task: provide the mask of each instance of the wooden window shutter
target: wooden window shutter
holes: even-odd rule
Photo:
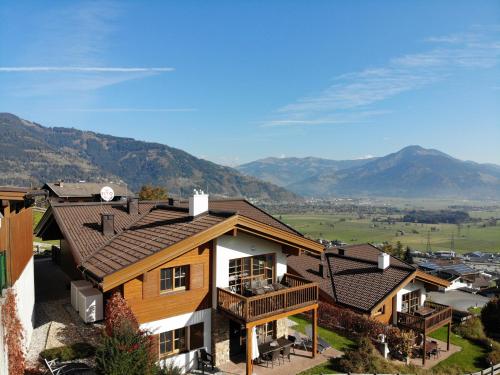
[[[190,276],[189,289],[200,289],[204,287],[204,265],[205,264],[202,263],[198,264],[193,264],[190,266],[189,275]]]
[[[159,270],[153,270],[143,274],[143,298],[150,298],[158,296],[160,287],[159,284],[160,283],[159,276]]]
[[[149,336],[151,341],[150,344],[151,354],[154,359],[158,359],[160,358],[159,343],[159,334],[153,334]]]

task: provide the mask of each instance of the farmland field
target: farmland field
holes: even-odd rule
[[[500,251],[500,226],[484,226],[474,223],[464,224],[459,227],[453,224],[421,224],[397,222],[393,224],[382,222],[373,222],[369,216],[360,218],[356,215],[342,214],[303,214],[299,215],[289,214],[279,216],[282,221],[312,238],[320,238],[330,240],[340,240],[349,244],[370,242],[375,243],[381,243],[387,241],[393,244],[400,240],[403,245],[420,250],[426,250],[428,232],[430,235],[431,250],[443,250],[450,249],[452,235],[454,236],[455,250],[461,253],[478,250],[496,252]],[[482,212],[483,216],[490,215]]]

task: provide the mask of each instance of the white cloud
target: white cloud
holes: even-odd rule
[[[382,113],[373,109],[373,106],[385,100],[407,92],[420,89],[441,80],[447,79],[463,69],[486,69],[498,65],[500,61],[500,26],[491,26],[487,27],[475,26],[469,32],[450,35],[430,37],[424,41],[430,45],[427,51],[395,57],[384,66],[366,69],[341,75],[334,78],[333,83],[320,93],[301,98],[294,102],[277,109],[273,117],[264,122],[263,126],[326,125],[366,122]]]

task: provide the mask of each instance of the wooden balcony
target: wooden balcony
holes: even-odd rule
[[[300,309],[317,303],[319,290],[317,283],[311,282],[298,276],[289,274],[285,274],[280,284],[286,285],[284,289],[256,296],[246,297],[223,288],[217,288],[217,301],[219,309],[244,323],[251,322]]]
[[[452,307],[429,301],[425,301],[424,306],[435,310],[429,315],[424,317],[413,314],[398,312],[397,317],[398,325],[402,328],[409,329],[426,334],[431,332],[451,322],[452,318]]]

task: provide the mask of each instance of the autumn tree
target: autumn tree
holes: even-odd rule
[[[164,188],[159,186],[147,185],[143,185],[140,190],[139,195],[139,199],[142,200],[154,200],[152,201],[166,200],[168,197],[167,190]]]

